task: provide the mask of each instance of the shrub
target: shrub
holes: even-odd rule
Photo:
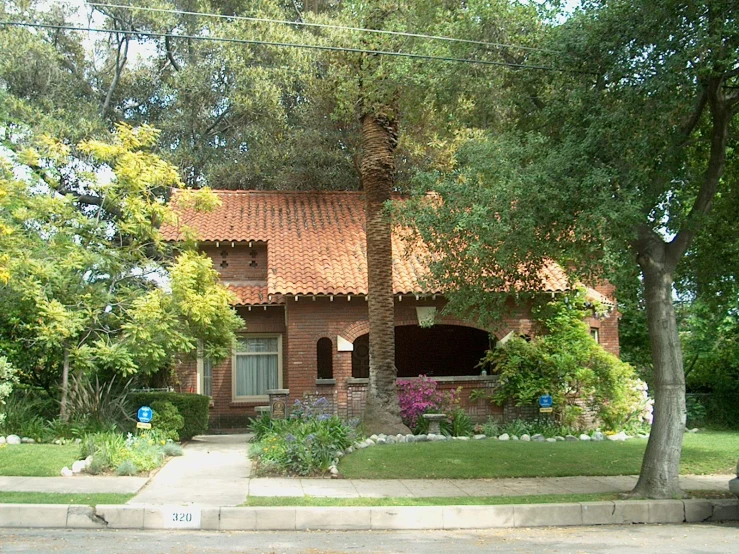
[[[450,435],[457,437],[468,437],[473,435],[474,431],[474,425],[469,415],[461,408],[457,408],[451,413],[450,424]]]
[[[481,364],[501,377],[494,395],[496,402],[502,403],[511,397],[518,405],[535,403],[540,394],[549,394],[553,397],[555,412],[561,424],[571,427],[575,424],[582,409],[575,403],[579,400],[586,402],[595,412],[606,429],[619,430],[631,425],[651,422],[651,404],[646,389],[646,384],[639,380],[633,368],[605,350],[591,338],[588,327],[583,320],[594,308],[585,298],[584,291],[580,290],[562,299],[544,304],[534,309],[535,317],[549,332],[530,341],[514,337],[504,345],[489,351]]]
[[[167,442],[162,448],[163,453],[167,456],[174,457],[183,455],[183,451],[182,447],[178,444],[171,442]]]
[[[152,428],[160,431],[164,433],[167,439],[178,441],[179,437],[178,431],[184,427],[184,419],[180,414],[176,407],[170,402],[166,401],[157,400],[151,403],[151,407],[154,413],[152,420]]]
[[[0,357],[0,424],[1,426],[5,418],[4,408],[5,404],[5,400],[11,393],[13,384],[16,383],[15,370],[5,357]]]
[[[428,426],[427,422],[420,416],[426,413],[444,413],[451,414],[458,404],[458,390],[442,391],[437,390],[437,382],[431,378],[421,374],[416,380],[398,380],[399,391],[398,396],[403,422],[417,434],[424,434]]]
[[[258,460],[260,471],[299,475],[310,475],[327,471],[338,451],[346,449],[356,437],[356,430],[354,426],[329,413],[328,402],[308,399],[294,403],[290,419],[282,420],[273,420],[268,415],[252,420],[252,428],[255,433],[250,453],[254,459]]]
[[[106,382],[101,383],[97,374],[93,380],[84,374],[78,374],[71,377],[67,402],[69,419],[89,429],[116,429],[123,430],[132,419],[128,414],[127,405],[128,388],[131,381],[121,384],[117,383],[115,376]]]
[[[107,470],[118,470],[123,462],[128,462],[137,468],[137,471],[149,471],[161,465],[164,459],[164,453],[163,448],[167,443],[162,433],[151,432],[134,435],[130,433],[126,436],[115,432],[88,434],[81,441],[81,459],[91,455],[93,459],[94,471],[99,472]]]
[[[208,428],[210,398],[203,395],[188,393],[160,392],[138,392],[129,394],[129,405],[134,413],[142,406],[146,405],[151,406],[153,402],[160,401],[170,402],[175,406],[184,420],[184,424],[179,434],[181,440],[190,440],[193,436],[206,433]]]
[[[120,463],[116,469],[116,473],[120,476],[129,476],[136,475],[139,471],[135,463],[130,460],[126,460]]]

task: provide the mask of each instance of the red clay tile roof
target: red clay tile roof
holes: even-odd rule
[[[174,241],[183,239],[182,226],[193,228],[201,242],[259,241],[268,243],[268,275],[266,287],[254,286],[231,286],[243,305],[282,303],[281,295],[367,295],[364,194],[360,192],[338,192],[228,191],[216,190],[222,205],[210,212],[197,212],[189,208],[180,208],[176,225],[163,225],[161,230],[165,239]],[[404,255],[405,245],[399,237],[393,236],[393,279],[395,294],[428,294],[441,292],[425,290],[420,283],[426,267],[421,252]],[[569,289],[565,272],[555,263],[542,272],[543,290],[547,292],[561,292]]]

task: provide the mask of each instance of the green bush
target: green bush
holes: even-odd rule
[[[252,458],[258,461],[261,472],[297,475],[311,475],[328,471],[337,452],[346,449],[356,437],[356,428],[328,412],[328,406],[325,399],[316,401],[296,402],[290,418],[285,420],[271,420],[268,415],[252,421],[252,428],[255,432],[255,442],[249,451]]]
[[[129,476],[136,475],[139,471],[139,470],[135,463],[130,460],[126,460],[119,464],[116,470],[117,475],[122,476]]]
[[[184,420],[184,424],[179,434],[181,440],[190,440],[193,436],[206,433],[208,428],[210,398],[202,395],[187,393],[163,392],[138,392],[129,394],[129,404],[134,415],[141,406],[150,406],[157,401],[169,402],[175,406]]]
[[[535,318],[548,332],[530,341],[514,337],[504,345],[488,352],[482,363],[483,367],[501,376],[494,394],[495,402],[502,403],[511,398],[517,405],[534,404],[540,395],[549,394],[553,397],[555,414],[560,424],[569,427],[575,426],[582,409],[577,403],[582,400],[593,409],[605,429],[618,430],[651,422],[651,404],[646,391],[646,384],[639,380],[633,368],[605,350],[592,339],[584,318],[593,313],[593,306],[586,300],[584,291],[580,290],[562,299],[540,305],[533,310]]]
[[[165,457],[164,448],[168,443],[163,432],[150,431],[135,435],[130,433],[126,436],[116,432],[109,432],[90,434],[83,437],[80,447],[81,458],[93,456],[91,471],[97,474],[107,470],[118,471],[122,464],[127,463],[126,468],[135,467],[137,471],[149,471],[158,467],[163,463]]]
[[[167,439],[175,441],[179,441],[179,436],[178,431],[184,427],[184,419],[180,414],[176,407],[171,402],[165,401],[157,400],[151,403],[151,407],[154,413],[152,421],[152,428],[164,433]]]

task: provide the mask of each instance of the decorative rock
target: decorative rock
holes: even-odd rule
[[[595,441],[603,441],[605,437],[605,436],[602,432],[598,431],[596,431],[592,436],[592,440]]]
[[[61,472],[61,476],[66,477],[71,477],[73,476],[73,472],[66,466],[62,468]]]
[[[465,436],[456,437],[458,438],[458,440],[464,441],[468,441],[469,439],[469,437]]]
[[[81,473],[85,468],[85,461],[83,460],[78,460],[80,461],[75,461],[72,465],[72,472],[75,474]]]
[[[554,437],[557,442],[565,441],[565,438],[561,436],[556,436]]]
[[[6,444],[6,438],[4,436],[0,436],[0,445],[5,444]]]
[[[608,435],[605,437],[609,440],[614,441],[624,441],[628,439],[629,437],[623,432],[619,432],[619,433],[612,435]]]
[[[423,442],[429,440],[428,436],[424,434],[420,434],[420,435],[415,436],[415,441],[418,442]]]
[[[689,433],[698,433],[699,431],[699,429],[698,428],[697,428],[690,429]]]
[[[340,450],[336,452],[336,457],[339,458],[343,457],[344,456],[344,452]]]
[[[397,440],[394,436],[388,436],[385,440],[386,444],[395,444]]]
[[[93,458],[92,456],[89,456],[84,460],[85,464],[85,469],[89,469],[90,465],[91,466]]]
[[[376,441],[377,446],[378,445],[383,445],[388,443],[387,439],[380,437],[378,437]]]
[[[387,439],[387,435],[383,434],[381,434],[377,436],[379,437],[377,438]]]
[[[515,441],[519,441],[520,440],[518,436],[514,435],[511,435],[511,440]]]
[[[498,437],[498,440],[502,441],[506,441],[510,440],[510,437],[506,432]]]
[[[584,433],[579,436],[579,440],[582,441],[590,441],[591,439],[592,438],[588,435]]]
[[[407,442],[414,442],[416,437],[415,435],[411,434],[406,434],[405,437]]]
[[[565,437],[565,441],[575,442],[578,441],[578,438],[573,435],[566,435]]]
[[[339,473],[337,467],[335,466],[331,466],[330,469],[330,473],[332,476],[333,477],[338,476]]]
[[[544,442],[545,440],[544,436],[541,434],[536,434],[531,437],[532,442],[533,441],[540,442]]]
[[[353,453],[354,449],[354,447],[350,446],[346,449],[345,453],[348,454],[349,454]]]
[[[526,442],[530,441],[531,439],[530,435],[526,434],[522,434],[524,435],[521,435],[520,440]]]
[[[6,441],[8,445],[16,445],[21,444],[21,438],[17,435],[9,435],[6,437]]]
[[[367,440],[366,438],[365,445],[368,447],[374,446],[376,443],[372,438],[368,438]]]
[[[78,438],[74,440],[75,444],[81,444],[82,440],[81,438]]]
[[[378,435],[374,434],[369,437],[369,440],[376,441],[378,439]]]
[[[483,434],[477,434],[472,437],[476,440],[483,440],[487,439],[487,436]]]
[[[554,438],[545,438],[546,442],[549,442],[554,443],[558,441]]]
[[[31,438],[27,437],[23,437],[22,439],[21,437],[21,443],[26,444],[31,444],[35,443],[35,440]]]
[[[356,449],[363,449],[367,448],[367,444],[364,442],[362,442],[355,445]]]

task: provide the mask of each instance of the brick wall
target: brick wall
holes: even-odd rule
[[[250,248],[248,244],[240,243],[223,242],[218,245],[212,244],[203,246],[201,250],[212,258],[214,267],[220,274],[223,281],[233,283],[257,281],[267,281],[267,245],[263,243],[253,243]]]

